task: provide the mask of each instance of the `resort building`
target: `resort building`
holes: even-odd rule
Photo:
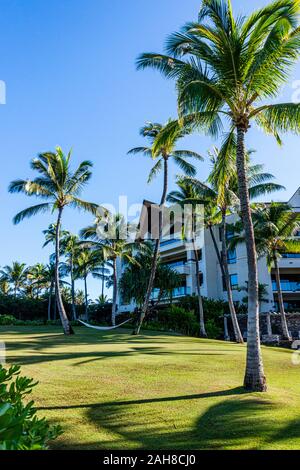
[[[184,296],[196,294],[196,269],[193,251],[180,237],[176,236],[176,227],[168,238],[161,241],[160,252],[161,261],[170,266],[180,274],[182,279],[182,285],[173,291],[173,301]],[[202,241],[198,252],[202,295],[209,298],[227,300],[227,294],[212,236],[209,230],[204,228],[202,232]],[[282,288],[285,306],[287,310],[300,310],[300,254],[292,253],[285,253],[279,261]],[[241,302],[247,296],[247,260],[245,244],[239,244],[234,251],[229,251],[228,261],[234,300]],[[266,259],[263,257],[258,260],[259,283],[265,286],[265,293],[260,305],[260,312],[278,311],[277,304],[277,294],[274,270],[269,271],[267,266]],[[143,237],[147,238],[147,232],[142,228],[151,225],[151,214],[155,214],[156,206],[148,201],[144,201],[140,224]],[[287,203],[296,211],[300,213],[300,187]],[[220,227],[216,226],[211,229],[220,253],[222,248]],[[118,313],[133,311],[134,305],[124,305],[118,298]],[[228,223],[233,223],[235,216],[228,216]],[[122,266],[119,261],[118,271],[120,277],[122,270]],[[153,299],[157,298],[158,293],[153,291]],[[300,232],[294,235],[300,237]],[[230,231],[226,234],[230,238]]]

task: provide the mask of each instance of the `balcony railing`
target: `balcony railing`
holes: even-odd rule
[[[177,242],[182,241],[182,240],[174,238],[166,240],[162,240],[160,244],[162,246],[166,246]]]
[[[295,281],[288,281],[282,280],[280,284],[281,286],[281,290],[284,292],[300,292],[300,280],[299,282]],[[274,292],[277,292],[277,285],[275,280],[273,280],[272,283],[272,287]]]
[[[166,263],[166,265],[172,268],[177,267],[184,266],[186,264],[186,260],[179,260],[181,261],[177,261]]]
[[[188,295],[190,295],[190,288],[188,287],[183,286],[177,288],[172,291],[172,295],[173,299],[175,298],[182,297]],[[160,294],[160,290],[158,289],[154,289],[152,293],[151,298],[153,300],[157,300]],[[164,297],[160,300],[163,300],[168,297]]]

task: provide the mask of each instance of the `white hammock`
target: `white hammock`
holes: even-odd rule
[[[130,321],[132,320],[130,319],[128,319],[120,324],[113,326],[109,327],[105,327],[95,326],[87,323],[80,320],[77,320],[85,326],[89,328],[95,329],[98,330],[105,330],[103,331],[115,329],[121,326]]]

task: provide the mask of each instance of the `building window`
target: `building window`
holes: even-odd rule
[[[230,280],[232,289],[234,289],[238,287],[238,276],[237,274],[234,274],[230,275]]]
[[[202,272],[200,272],[199,275],[200,286],[202,286],[204,281],[204,277]]]
[[[237,261],[236,249],[231,249],[233,250],[228,250],[227,255],[227,260],[228,264],[235,264]]]

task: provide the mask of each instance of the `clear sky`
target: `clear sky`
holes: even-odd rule
[[[162,51],[165,37],[188,21],[196,19],[200,0],[126,0],[0,0],[0,38],[1,58],[0,77],[7,85],[7,104],[0,106],[0,157],[2,162],[0,174],[1,223],[0,242],[1,249],[0,262],[2,266],[16,260],[32,264],[38,261],[47,261],[50,250],[42,249],[43,238],[42,231],[54,220],[51,214],[37,217],[13,227],[12,220],[14,214],[35,201],[24,196],[7,194],[7,187],[11,179],[30,177],[29,162],[37,153],[54,149],[58,144],[66,151],[73,147],[74,164],[84,159],[91,159],[94,163],[93,179],[82,196],[88,200],[101,203],[106,202],[116,204],[119,195],[127,195],[130,203],[139,203],[144,198],[159,200],[161,179],[147,187],[146,182],[151,163],[142,157],[125,156],[129,148],[142,144],[137,130],[148,120],[163,122],[176,115],[176,98],[173,83],[167,81],[154,71],[136,72],[135,67],[136,56],[143,51]],[[285,201],[300,187],[300,137],[286,136],[284,148],[280,149],[272,139],[253,129],[248,134],[249,147],[256,148],[255,160],[264,164],[288,190],[279,197]],[[64,227],[75,232],[93,220],[89,216],[67,210],[64,219]],[[187,138],[184,145],[204,155],[215,142],[198,135]],[[233,0],[235,10],[243,14],[268,2],[263,0],[241,1]],[[279,100],[292,100],[293,81],[300,80],[300,67],[298,65]],[[198,177],[205,179],[209,170],[208,162],[198,164]],[[98,295],[98,283],[92,279],[90,283],[92,295]]]

